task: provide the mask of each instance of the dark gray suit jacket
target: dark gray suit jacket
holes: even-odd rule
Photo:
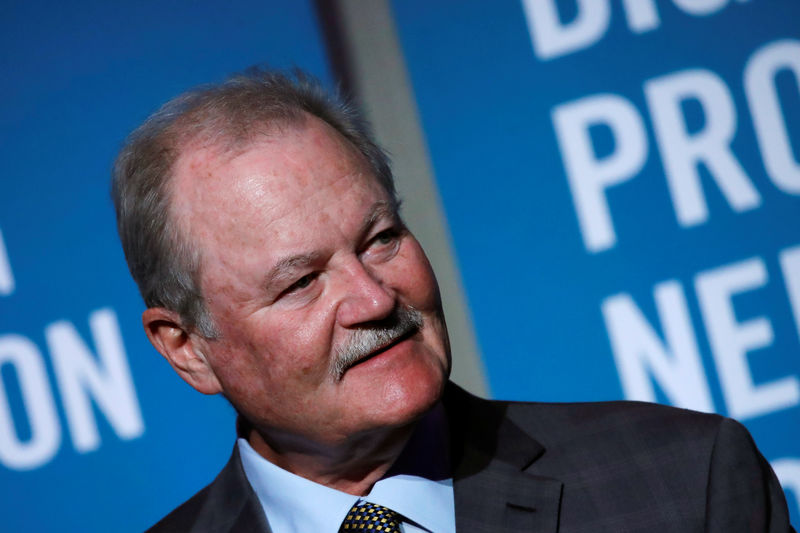
[[[512,403],[481,400],[450,384],[443,398],[450,426],[457,532],[466,533],[558,532],[562,533],[643,532],[791,532],[784,495],[768,463],[759,453],[745,428],[731,419],[645,403],[621,402],[570,404]],[[214,481],[156,525],[152,532],[269,532],[260,503],[245,477],[236,446],[229,462]]]

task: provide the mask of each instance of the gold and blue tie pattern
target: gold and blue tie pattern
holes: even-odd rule
[[[340,533],[350,531],[367,531],[385,533],[400,533],[400,519],[398,514],[388,508],[365,501],[359,501],[351,508],[342,524],[340,528]]]

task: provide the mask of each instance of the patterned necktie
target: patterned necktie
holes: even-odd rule
[[[365,501],[358,501],[349,511],[339,530],[340,533],[350,531],[365,530],[365,531],[385,533],[400,533],[400,518],[398,514],[388,508]]]

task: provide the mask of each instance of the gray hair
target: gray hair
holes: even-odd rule
[[[331,126],[365,157],[375,176],[395,203],[398,202],[387,155],[371,138],[366,123],[353,107],[338,94],[326,92],[316,80],[298,70],[288,74],[255,68],[229,78],[221,84],[201,86],[180,95],[166,103],[127,138],[115,162],[112,173],[112,196],[116,210],[118,231],[129,268],[147,307],[164,307],[179,314],[184,327],[193,328],[207,338],[217,338],[218,332],[204,302],[199,283],[202,250],[193,245],[170,216],[170,176],[183,148],[197,142],[230,150],[251,141],[260,134],[275,133],[282,126],[301,125],[309,114],[317,117]]]

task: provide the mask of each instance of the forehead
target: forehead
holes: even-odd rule
[[[297,225],[300,217],[330,216],[355,201],[352,197],[355,191],[383,200],[388,196],[372,174],[371,169],[363,156],[331,127],[320,120],[309,116],[302,124],[278,128],[270,134],[259,137],[233,153],[214,146],[187,147],[176,162],[171,185],[171,215],[184,235],[194,244],[206,248],[216,243],[228,247],[240,240],[246,239],[249,245],[267,244],[251,242],[255,239],[280,238],[289,241],[306,237]]]
[[[214,188],[222,185],[226,187],[256,170],[277,177],[284,177],[284,182],[299,185],[307,185],[307,179],[314,179],[319,173],[321,160],[326,165],[336,164],[340,168],[346,166],[363,171],[368,171],[368,166],[362,155],[330,125],[311,115],[306,115],[303,119],[293,122],[282,122],[265,128],[248,140],[240,142],[223,138],[217,140],[201,135],[191,139],[182,146],[173,168],[170,190],[177,198],[176,207],[192,203],[186,193],[190,190],[213,193]]]

